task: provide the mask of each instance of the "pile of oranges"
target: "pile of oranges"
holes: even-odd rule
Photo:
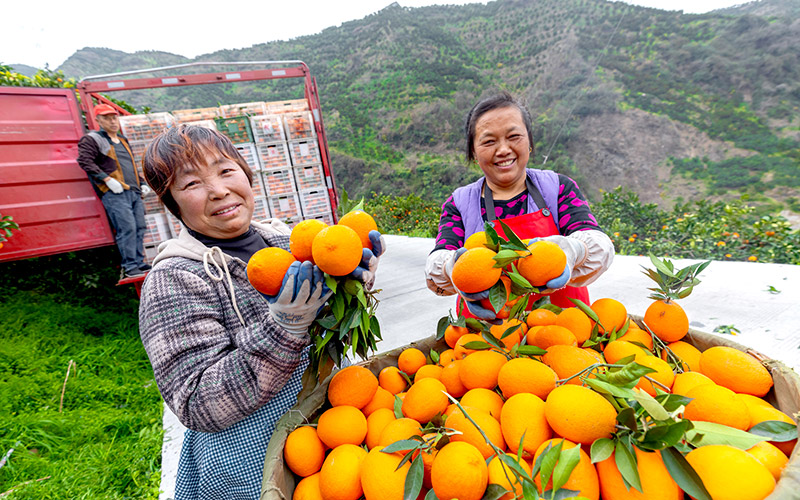
[[[572,491],[565,496],[597,500],[648,499],[679,500],[685,497],[660,453],[634,447],[630,458],[640,477],[640,488],[631,487],[618,468],[613,445],[605,455],[595,450],[618,436],[623,417],[613,399],[586,384],[619,364],[636,363],[654,370],[636,382],[636,394],[687,396],[687,403],[674,412],[695,423],[710,422],[745,431],[764,421],[792,422],[791,418],[763,399],[772,387],[772,376],[755,357],[736,349],[717,345],[702,352],[682,339],[686,331],[662,340],[645,320],[641,327],[629,319],[625,306],[612,298],[594,300],[590,315],[577,307],[556,311],[543,308],[530,311],[524,321],[511,318],[480,333],[450,324],[444,332],[445,347],[427,352],[411,347],[402,350],[395,365],[374,372],[357,364],[340,370],[330,379],[327,404],[315,423],[299,427],[290,433],[284,447],[285,463],[300,479],[294,492],[294,500],[390,500],[403,498],[408,478],[417,473],[422,479],[417,498],[479,500],[485,496],[508,499],[523,497],[523,483],[542,494],[554,488]],[[746,450],[725,444],[709,444],[686,449],[685,458],[702,481],[712,499],[760,500],[771,494],[797,440],[782,442],[763,441]],[[595,329],[602,330],[611,337],[586,348]],[[556,460],[572,467],[560,470]]]
[[[267,295],[275,295],[279,292],[284,276],[292,263],[309,261],[317,265],[323,272],[335,277],[345,276],[354,271],[361,261],[364,248],[372,249],[369,232],[378,228],[372,216],[362,210],[353,210],[342,217],[336,225],[330,226],[319,219],[309,219],[299,222],[292,230],[290,237],[290,251],[275,247],[269,247],[258,251],[248,260],[247,273],[249,281],[258,291]]]

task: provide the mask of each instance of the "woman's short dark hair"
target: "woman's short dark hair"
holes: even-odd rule
[[[476,123],[482,115],[492,110],[507,107],[515,107],[520,111],[528,136],[529,143],[533,152],[533,146],[532,121],[530,113],[523,104],[509,93],[504,91],[481,100],[471,109],[467,116],[465,124],[466,142],[466,157],[468,162],[474,161],[475,157],[473,145],[475,134]]]
[[[169,211],[177,217],[181,219],[180,210],[169,189],[174,181],[179,169],[187,165],[193,165],[197,167],[206,167],[208,158],[220,155],[238,164],[246,174],[252,187],[253,174],[249,166],[228,137],[213,129],[197,125],[181,124],[166,130],[153,139],[146,150],[142,163],[145,180]]]

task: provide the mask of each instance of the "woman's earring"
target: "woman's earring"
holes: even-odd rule
[[[529,147],[529,153],[533,152],[532,151],[532,147]]]

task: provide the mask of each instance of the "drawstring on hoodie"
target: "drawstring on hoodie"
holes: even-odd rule
[[[231,276],[223,253],[220,248],[215,246],[209,250],[205,251],[203,255],[203,261],[205,272],[214,281],[220,282],[227,278],[230,296],[235,311],[243,327],[246,326],[237,304]],[[219,265],[214,257],[214,253],[215,251],[219,253],[220,259],[222,262],[222,266]],[[218,273],[216,275],[210,271],[209,260],[215,267]]]

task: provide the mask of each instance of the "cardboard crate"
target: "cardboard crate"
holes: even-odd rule
[[[234,144],[249,143],[253,143],[253,138],[249,118],[244,116],[240,117],[215,119],[217,129],[223,134],[230,138]]]
[[[306,99],[295,99],[297,100],[275,101],[266,103],[269,113],[278,113],[278,114],[290,112],[309,111],[308,102]]]
[[[217,130],[216,123],[214,119],[209,119],[207,120],[200,120],[188,122],[183,122],[187,125],[194,125],[203,127],[215,130]]]
[[[327,188],[318,188],[314,189],[310,189],[299,192],[301,207],[304,216],[318,215],[332,212]]]
[[[202,108],[178,110],[173,110],[171,113],[176,119],[180,123],[192,122],[200,120],[214,120],[221,117],[221,115],[219,107],[208,107],[206,108]]]
[[[270,213],[269,206],[269,202],[267,196],[257,196],[253,198],[255,202],[252,220],[259,222],[261,222],[272,217]]]
[[[317,140],[315,139],[302,139],[304,140],[291,141],[287,142],[293,167],[294,166],[300,166],[304,165],[317,164],[321,163],[321,157]]]
[[[282,115],[287,139],[290,140],[307,139],[314,138],[316,134],[313,121],[310,112],[306,111],[300,112],[286,113]]]
[[[262,101],[257,102],[241,103],[236,104],[222,105],[219,107],[221,116],[223,118],[227,118],[264,115],[269,114],[266,103]]]
[[[301,218],[301,211],[299,199],[297,193],[291,193],[277,196],[270,196],[268,199],[270,212],[274,218],[277,218],[281,220],[292,219],[297,219]]]
[[[234,145],[240,154],[253,172],[254,174],[262,169],[255,143],[242,143]]]
[[[172,237],[177,238],[184,226],[182,222],[170,212],[167,211],[166,214],[167,223],[168,223]]]
[[[264,185],[268,196],[274,196],[297,192],[291,167],[286,168],[268,169],[263,172]]]
[[[302,191],[308,189],[327,187],[326,185],[324,173],[321,164],[293,167],[294,176],[298,191]]]
[[[286,141],[281,115],[272,115],[254,116],[250,118],[255,143],[270,143]]]
[[[167,221],[165,213],[145,214],[146,229],[143,241],[144,245],[156,245],[172,237],[169,225]]]
[[[130,141],[149,141],[166,129],[170,128],[176,125],[177,121],[172,114],[166,112],[145,114],[120,116],[121,133]]]
[[[304,220],[312,219],[316,219],[321,221],[325,223],[330,226],[335,224],[332,212],[327,213],[320,214],[314,215],[305,215]]]
[[[267,170],[275,168],[282,168],[291,167],[291,163],[287,143],[283,142],[277,142],[279,143],[263,144],[258,144],[256,147],[258,152],[258,156],[263,170]]]

